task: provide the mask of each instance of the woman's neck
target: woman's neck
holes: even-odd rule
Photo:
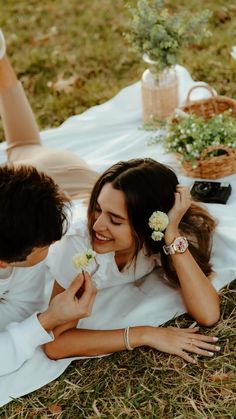
[[[126,266],[131,263],[131,262],[133,258],[130,254],[124,253],[116,253],[115,255],[115,259],[117,266],[120,272],[121,271],[126,267],[124,266]]]

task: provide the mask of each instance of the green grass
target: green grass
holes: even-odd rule
[[[236,320],[235,311],[236,297],[235,283],[222,292],[222,316],[220,322],[209,332],[220,337],[221,352],[212,359],[199,358],[197,365],[186,364],[179,358],[158,352],[147,348],[116,354],[106,358],[73,362],[59,379],[39,390],[7,405],[1,409],[1,418],[44,418],[57,417],[65,419],[90,418],[140,418],[197,419],[210,418],[215,419],[232,418],[236,416],[235,396],[236,388],[235,338],[236,332]],[[191,319],[185,314],[175,323],[182,326],[189,326]],[[51,413],[53,407],[61,412],[56,416]],[[208,333],[206,329],[200,331]]]
[[[125,0],[53,0],[49,2],[45,0],[18,1],[10,0],[1,0],[0,24],[4,29],[7,38],[8,50],[15,68],[24,85],[34,110],[41,129],[48,127],[57,126],[69,116],[79,113],[92,106],[103,102],[110,98],[123,87],[138,80],[144,68],[142,61],[130,48],[123,36],[128,27],[128,12]],[[236,62],[231,59],[229,52],[236,36],[236,6],[234,1],[216,0],[201,1],[197,0],[179,0],[178,2],[168,1],[174,11],[185,6],[197,11],[201,10],[203,6],[210,8],[214,12],[209,25],[214,35],[200,47],[193,46],[183,52],[183,63],[189,70],[194,78],[208,82],[221,94],[226,94],[236,98]],[[50,85],[63,78],[67,79],[72,76],[77,79],[71,92],[67,93],[55,91]],[[4,138],[1,130],[0,139]]]
[[[143,348],[129,353],[125,352],[103,359],[74,362],[61,377],[43,388],[0,409],[0,418],[58,418],[62,419],[103,418],[185,419],[232,418],[236,417],[235,395],[236,387],[235,336],[236,332],[235,291],[233,287],[222,292],[222,318],[214,329],[201,331],[222,336],[222,352],[212,359],[200,359],[197,366],[187,365],[179,358]],[[121,88],[138,80],[145,66],[140,59],[130,50],[122,35],[128,27],[128,13],[124,0],[30,0],[0,0],[0,24],[6,34],[9,54],[19,77],[23,82],[41,129],[59,125],[68,117],[107,100],[116,94]],[[183,53],[183,62],[195,79],[208,82],[221,94],[236,98],[236,62],[230,58],[230,48],[236,41],[236,6],[234,0],[180,0],[176,1],[166,1],[174,11],[185,6],[194,11],[207,7],[214,11],[210,24],[213,35],[201,48],[193,46]],[[56,81],[75,77],[75,82],[71,92],[59,92],[52,88]],[[178,325],[189,325],[191,321],[187,315],[178,320]],[[0,136],[3,140],[2,130]]]

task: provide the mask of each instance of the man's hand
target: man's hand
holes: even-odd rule
[[[78,320],[82,318],[87,317],[91,314],[92,308],[96,295],[96,288],[92,283],[90,275],[87,273],[82,273],[75,278],[67,289],[61,293],[56,295],[51,301],[47,310],[39,315],[38,318],[42,326],[45,330],[49,331],[53,330],[57,326],[69,322],[73,320]],[[77,291],[84,285],[84,291],[82,295],[79,299],[76,295]]]

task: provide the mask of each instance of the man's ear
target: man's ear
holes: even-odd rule
[[[10,264],[1,260],[0,261],[0,268],[2,268],[3,269],[8,267],[9,265]]]

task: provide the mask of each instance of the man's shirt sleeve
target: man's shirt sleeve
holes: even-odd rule
[[[38,320],[37,313],[35,313],[25,320],[19,323],[14,322],[9,324],[4,331],[0,332],[0,376],[13,372],[17,369],[27,360],[32,357],[34,352],[37,347],[53,340],[54,339],[51,334],[47,333]]]

